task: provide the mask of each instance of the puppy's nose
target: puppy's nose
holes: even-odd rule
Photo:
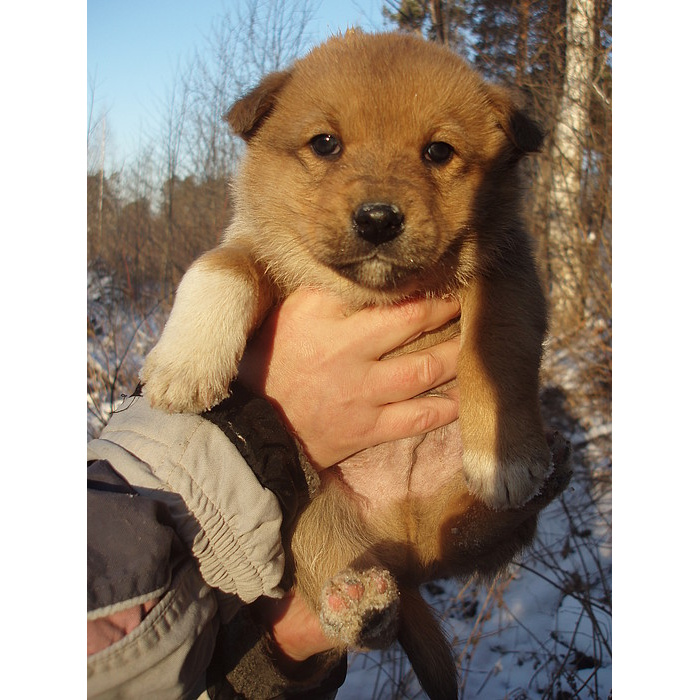
[[[355,229],[361,238],[375,245],[390,241],[398,236],[402,232],[404,218],[402,213],[396,206],[383,203],[366,203],[359,206],[353,217]]]

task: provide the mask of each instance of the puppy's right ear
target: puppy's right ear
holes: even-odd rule
[[[274,106],[279,92],[288,81],[292,75],[291,71],[281,71],[268,74],[261,83],[233,104],[225,117],[235,134],[247,141],[252,137]]]

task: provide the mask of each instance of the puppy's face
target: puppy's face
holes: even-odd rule
[[[353,34],[327,42],[285,72],[272,75],[233,107],[227,118],[235,130],[249,142],[248,154],[236,187],[237,215],[256,236],[257,251],[283,281],[329,284],[367,301],[396,298],[421,290],[445,291],[470,272],[498,246],[516,202],[512,168],[520,155],[539,146],[540,132],[519,113],[506,95],[484,84],[457,56],[440,47],[409,36]]]

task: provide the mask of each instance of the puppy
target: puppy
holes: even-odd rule
[[[396,302],[415,295],[457,295],[461,304],[461,319],[401,350],[406,352],[460,334],[457,380],[460,394],[459,421],[428,435],[367,450],[322,473],[321,491],[297,520],[290,547],[296,586],[319,613],[325,629],[341,649],[385,647],[398,635],[426,692],[433,698],[456,698],[456,680],[450,651],[430,610],[417,593],[419,584],[436,577],[495,573],[532,539],[538,511],[564,487],[568,454],[561,442],[547,443],[539,411],[538,378],[547,308],[521,218],[517,162],[540,147],[543,135],[505,91],[487,84],[450,50],[408,35],[349,33],[326,42],[285,71],[273,73],[233,106],[226,118],[235,132],[247,142],[247,153],[233,187],[236,213],[219,246],[198,259],[184,276],[162,337],[146,359],[141,377],[151,404],[168,411],[202,412],[227,397],[246,343],[271,307],[300,285],[322,287],[340,294],[349,309]],[[394,478],[380,492],[366,474],[392,464]]]

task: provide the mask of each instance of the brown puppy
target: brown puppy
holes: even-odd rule
[[[517,162],[540,146],[542,134],[503,90],[487,85],[451,51],[409,35],[351,33],[328,41],[286,71],[272,74],[233,107],[227,117],[234,131],[248,142],[248,151],[234,186],[235,214],[221,245],[195,262],[182,280],[170,319],[143,368],[144,391],[154,405],[170,411],[201,411],[225,399],[248,339],[272,306],[298,286],[320,286],[337,292],[350,308],[394,302],[413,295],[458,295],[462,318],[404,350],[462,334],[458,370],[460,421],[426,436],[370,449],[323,473],[321,493],[299,518],[291,543],[297,586],[319,611],[327,632],[343,646],[379,647],[388,644],[397,632],[426,691],[434,698],[457,696],[451,657],[438,627],[416,589],[420,583],[439,576],[494,573],[531,540],[538,510],[560,491],[566,479],[566,454],[557,442],[558,469],[548,481],[553,459],[540,420],[537,380],[547,314],[528,239],[520,221]],[[379,497],[363,474],[383,463],[392,464],[395,477]]]

